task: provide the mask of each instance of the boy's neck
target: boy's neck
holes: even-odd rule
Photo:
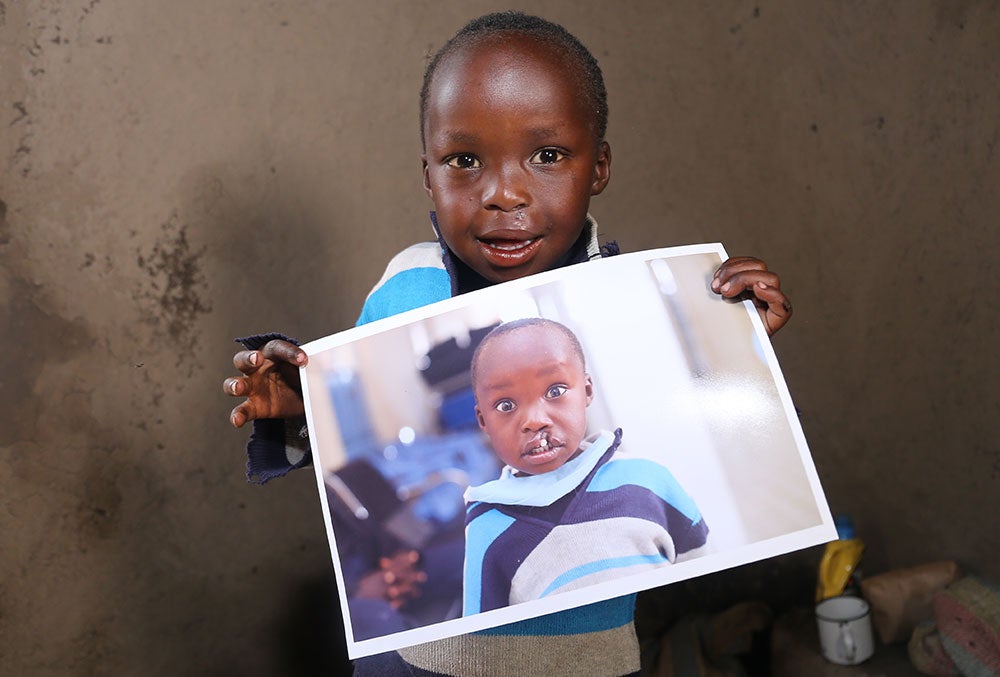
[[[451,295],[454,296],[490,286],[494,283],[480,275],[460,260],[450,249],[440,235],[435,212],[431,210],[430,217],[438,240],[444,251],[443,261],[451,281]],[[592,257],[588,248],[593,236],[593,223],[589,217],[578,239],[556,264],[552,269],[587,261]]]

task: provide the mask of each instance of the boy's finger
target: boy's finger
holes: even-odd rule
[[[231,377],[225,379],[223,382],[223,389],[228,395],[238,397],[243,396],[246,390],[246,381],[244,377]]]
[[[752,271],[767,272],[767,265],[762,261],[752,257],[734,257],[726,261],[716,270],[711,283],[712,290],[718,293],[722,287],[735,276],[741,273]]]
[[[299,347],[292,343],[278,339],[274,339],[266,344],[261,351],[263,357],[274,361],[290,363],[297,366],[304,366],[308,360],[306,354]]]
[[[754,288],[755,297],[767,305],[760,308],[761,316],[768,334],[772,336],[788,322],[792,315],[793,311],[790,300],[777,287],[770,287],[759,281]]]
[[[716,277],[752,269],[763,270],[768,270],[767,264],[756,257],[743,257],[733,257],[726,260],[715,272]]]
[[[236,353],[233,358],[233,364],[238,370],[246,374],[252,373],[260,366],[261,358],[259,351],[244,350]]]
[[[732,298],[746,291],[751,290],[756,294],[755,284],[762,283],[767,287],[780,289],[780,279],[778,275],[768,271],[754,269],[739,272],[726,279],[720,281],[721,283],[716,291],[726,298]]]
[[[767,303],[769,310],[781,317],[791,316],[792,308],[790,301],[778,287],[768,285],[763,282],[758,281],[754,287],[755,296],[759,299]]]
[[[251,402],[248,400],[235,407],[231,412],[230,417],[230,422],[234,427],[239,428],[254,419],[254,409]]]

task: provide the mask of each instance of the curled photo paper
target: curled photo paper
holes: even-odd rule
[[[344,619],[349,654],[354,658],[484,629],[633,593],[823,543],[836,537],[833,522],[790,397],[759,315],[750,302],[727,302],[710,290],[711,277],[727,256],[720,243],[653,250],[605,258],[489,287],[305,344],[309,362],[301,371],[311,449]]]

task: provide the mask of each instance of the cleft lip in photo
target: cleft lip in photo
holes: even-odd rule
[[[555,452],[562,444],[557,440],[551,439],[548,434],[544,434],[533,436],[526,446],[523,456],[536,456],[540,454]]]

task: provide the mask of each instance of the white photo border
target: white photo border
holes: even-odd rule
[[[820,523],[815,526],[679,563],[647,573],[630,576],[516,605],[370,639],[355,641],[348,609],[348,601],[328,502],[323,465],[314,452],[314,468],[343,614],[349,657],[356,658],[495,627],[695,577],[820,544],[837,538],[832,517],[784,378],[758,312],[751,302],[744,300],[743,305],[771,373],[820,518]],[[428,318],[479,304],[487,305],[501,296],[563,280],[569,281],[581,273],[580,266],[571,266],[489,287],[399,314],[307,343],[301,347],[311,359],[319,353]],[[718,254],[720,263],[728,257],[720,242],[641,251],[588,262],[584,270],[587,275],[606,275],[610,281],[617,266],[642,264],[647,261],[700,254]],[[315,411],[310,396],[309,365],[300,369],[311,448],[320,450],[321,442],[316,438]]]

